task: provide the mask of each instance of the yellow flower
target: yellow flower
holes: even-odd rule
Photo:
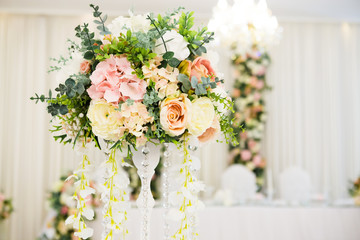
[[[117,141],[124,133],[124,127],[123,129],[120,116],[120,112],[116,110],[116,108],[113,104],[109,103],[104,100],[92,100],[88,111],[87,116],[91,122],[92,130],[97,136],[107,140]]]
[[[179,65],[178,68],[180,73],[187,75],[189,77],[190,77],[191,71],[191,65],[192,65],[191,61],[187,60],[183,60]]]
[[[192,106],[187,126],[189,133],[196,137],[202,135],[212,124],[214,120],[215,114],[214,106],[213,105],[210,99],[206,97],[202,97],[197,99],[196,99],[192,102]]]

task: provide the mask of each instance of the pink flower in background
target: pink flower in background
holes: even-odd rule
[[[3,202],[5,200],[5,196],[1,193],[0,194],[0,202]]]
[[[258,81],[258,79],[254,76],[253,75],[250,79],[250,85],[255,88],[256,88]]]
[[[266,67],[264,66],[260,66],[260,67],[256,69],[255,75],[260,76],[261,76],[265,75],[266,71]]]
[[[264,86],[264,81],[260,80],[259,79],[256,85],[257,90],[258,89],[262,89]]]
[[[255,141],[251,139],[251,140],[248,141],[248,146],[251,151],[254,147],[256,147],[257,144],[256,141]]]
[[[117,103],[120,101],[125,101],[129,99],[136,101],[142,100],[145,93],[147,85],[146,81],[139,79],[136,75],[132,74],[133,70],[129,61],[124,57],[116,57],[112,55],[110,58],[102,62],[97,65],[95,70],[90,77],[92,83],[91,87],[87,90],[89,95],[93,99],[97,99],[104,98],[107,102],[112,103]]]
[[[256,155],[255,157],[254,155],[253,162],[255,165],[256,166],[258,167],[262,165],[262,159],[260,155]]]
[[[86,60],[84,61],[80,64],[80,72],[84,74],[89,73],[90,69],[91,71],[91,66],[89,61]]]
[[[67,206],[63,206],[61,209],[61,211],[60,211],[62,215],[66,215],[68,212],[69,208]]]
[[[247,132],[245,131],[246,132],[241,132],[240,134],[240,138],[243,139],[247,139]]]
[[[235,88],[236,89],[233,89],[232,95],[235,99],[236,98],[240,97],[241,93],[241,91],[240,90]]]
[[[244,161],[249,161],[251,159],[252,153],[248,150],[243,150],[241,153],[241,159]]]
[[[261,99],[261,94],[259,92],[255,92],[254,95],[254,100],[257,101]]]

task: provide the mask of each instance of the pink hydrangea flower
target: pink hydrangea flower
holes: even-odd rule
[[[121,101],[125,101],[129,99],[136,101],[142,100],[145,93],[147,85],[146,81],[139,79],[136,75],[132,74],[133,70],[129,61],[124,57],[117,57],[112,55],[109,59],[101,62],[97,65],[95,70],[90,77],[92,84],[90,88],[87,91],[89,95],[92,99],[99,99],[104,98],[107,102],[112,103],[118,103]]]

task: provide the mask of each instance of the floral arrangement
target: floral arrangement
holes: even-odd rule
[[[264,95],[264,92],[269,88],[266,84],[265,73],[266,75],[266,70],[270,63],[270,57],[265,53],[263,54],[255,49],[253,51],[245,56],[239,55],[235,56],[232,62],[234,66],[236,79],[234,84],[234,88],[232,92],[232,96],[234,103],[234,109],[235,109],[233,126],[234,130],[237,134],[239,142],[239,146],[230,145],[230,164],[237,163],[243,164],[252,171],[254,172],[257,178],[257,184],[260,191],[264,181],[264,169],[266,165],[265,159],[260,155],[261,144],[261,140],[263,136],[266,118]],[[242,129],[238,126],[245,126],[247,130],[246,132],[241,131]]]
[[[266,90],[270,90],[266,83],[266,71],[270,63],[270,58],[267,53],[269,48],[279,42],[282,33],[282,29],[278,24],[276,17],[272,16],[271,12],[268,8],[265,0],[256,1],[252,0],[248,1],[239,0],[235,0],[232,5],[225,0],[220,0],[213,10],[213,17],[209,23],[209,28],[215,32],[218,37],[219,42],[233,53],[232,61],[234,68],[235,81],[232,96],[235,105],[235,109],[233,127],[237,135],[239,143],[238,147],[230,145],[230,164],[235,163],[240,163],[245,165],[257,175],[257,183],[260,191],[264,183],[263,177],[265,165],[265,159],[260,155],[261,144],[261,140],[263,136],[266,118],[264,94]],[[241,132],[243,125],[248,130],[245,132]]]
[[[354,198],[355,204],[360,206],[360,177],[355,180],[355,181],[351,183],[351,185],[349,189],[349,194]]]
[[[0,192],[0,221],[4,220],[9,218],[11,214],[14,210],[11,199],[7,199],[4,194]]]
[[[74,182],[73,179],[66,181],[68,175],[62,177],[56,183],[48,198],[48,202],[50,207],[53,212],[52,217],[48,220],[41,236],[39,239],[44,240],[63,240],[67,239],[70,240],[79,239],[74,233],[74,228],[65,224],[66,219],[70,216],[76,213],[76,202],[73,197],[75,190]],[[86,206],[91,209],[100,206],[100,202],[99,195],[92,194],[87,196],[86,201]],[[93,181],[89,182],[90,187],[94,188],[95,185]],[[92,218],[95,219],[95,214]]]
[[[102,239],[111,239],[116,232],[124,236],[129,232],[125,226],[129,196],[125,193],[130,180],[119,175],[122,166],[128,166],[123,158],[132,156],[137,149],[149,142],[157,144],[162,143],[173,143],[184,152],[180,172],[183,176],[182,188],[175,194],[182,200],[178,208],[181,223],[178,231],[174,234],[174,238],[185,239],[190,223],[190,217],[199,202],[196,194],[202,188],[196,187],[197,180],[190,168],[192,161],[188,152],[189,142],[194,141],[204,143],[217,138],[219,133],[223,133],[226,142],[237,142],[232,126],[232,119],[225,113],[233,111],[233,103],[224,89],[223,80],[218,77],[211,63],[206,57],[206,44],[213,40],[213,33],[208,31],[206,27],[193,31],[194,20],[193,12],[186,12],[181,8],[164,15],[134,15],[130,12],[130,17],[118,17],[110,25],[104,25],[108,17],[100,12],[98,6],[90,5],[93,9],[94,22],[99,30],[99,36],[91,31],[88,24],[79,25],[75,29],[76,35],[80,40],[80,44],[70,40],[69,57],[61,57],[55,60],[57,64],[51,67],[49,71],[59,71],[60,84],[55,90],[56,95],[50,90],[48,96],[36,94],[30,99],[47,103],[47,112],[53,116],[53,131],[55,140],[81,147],[87,147],[92,144],[106,152],[108,160],[103,163],[105,180],[103,184],[105,188],[101,197],[105,204],[104,215],[105,230]],[[91,209],[87,208],[85,198],[96,191],[89,185],[87,174],[92,165],[85,153],[78,169],[71,177],[77,179],[75,183],[76,189],[74,197],[77,201],[77,212],[65,221],[76,229],[75,235],[81,238],[86,238],[92,236],[92,229],[87,227],[83,217],[92,219]],[[121,166],[116,159],[118,152],[122,154]],[[111,146],[105,150],[104,145]]]

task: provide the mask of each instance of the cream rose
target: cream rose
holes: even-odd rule
[[[88,111],[87,116],[91,122],[92,130],[96,136],[100,137],[107,140],[117,141],[121,137],[123,133],[122,123],[120,117],[120,112],[116,110],[116,108],[112,103],[108,103],[104,100],[92,100]]]
[[[184,133],[187,124],[188,118],[188,114],[191,108],[191,103],[186,94],[182,94],[178,97],[174,98],[176,97],[167,98],[161,103],[160,110],[160,122],[163,128],[168,135],[173,136],[178,136]]]
[[[220,131],[220,124],[218,119],[215,115],[215,117],[213,121],[211,126],[207,129],[206,129],[204,133],[198,137],[199,142],[204,143],[217,138],[218,135]]]
[[[215,116],[215,112],[214,107],[210,99],[206,97],[203,97],[196,99],[192,102],[192,106],[189,119],[187,126],[187,128],[190,133],[191,134],[195,136],[199,136],[203,134],[212,124]]]

